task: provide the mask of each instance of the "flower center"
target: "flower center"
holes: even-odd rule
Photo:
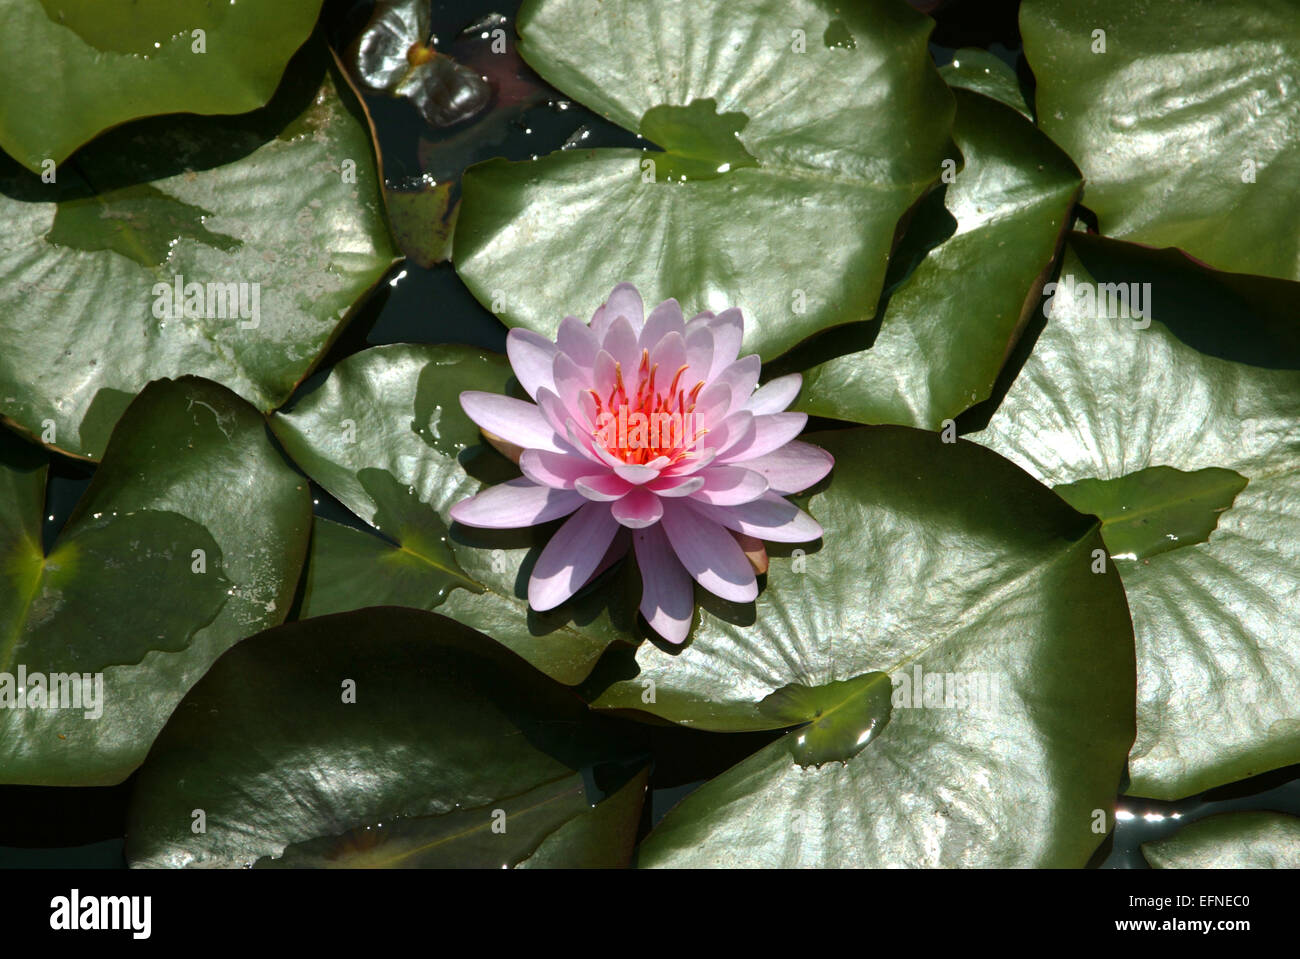
[[[658,383],[658,364],[650,366],[648,350],[644,350],[635,376],[633,393],[629,394],[620,364],[615,363],[615,383],[605,398],[596,389],[588,390],[596,406],[596,427],[593,436],[610,454],[630,464],[644,464],[663,457],[676,462],[692,453],[699,438],[708,430],[696,428],[694,408],[705,382],[700,381],[688,390],[682,387],[681,380],[688,367],[684,365],[678,369],[667,386]]]

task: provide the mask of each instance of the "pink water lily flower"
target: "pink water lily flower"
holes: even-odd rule
[[[551,610],[572,596],[608,564],[622,530],[628,530],[644,585],[640,609],[654,631],[675,644],[685,640],[694,610],[692,579],[723,599],[743,603],[757,598],[754,551],[766,560],[758,540],[798,543],[821,537],[820,524],[782,497],[812,487],[830,471],[834,459],[822,449],[794,439],[806,425],[806,414],[785,411],[802,386],[799,374],[780,377],[757,389],[761,364],[757,354],[738,359],[744,324],[740,309],[701,313],[686,322],[677,300],[665,300],[646,314],[636,287],[620,283],[586,325],[571,315],[562,320],[555,342],[529,330],[511,329],[507,339],[508,356],[518,381],[536,403],[476,390],[460,396],[465,413],[500,447],[517,447],[522,477],[489,488],[453,506],[450,516],[460,524],[489,528],[525,527],[569,516],[539,555],[528,586],[529,604],[538,611]]]

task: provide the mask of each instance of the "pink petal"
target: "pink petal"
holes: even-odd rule
[[[657,364],[656,385],[661,391],[670,384],[678,369],[688,365],[685,344],[681,334],[672,332],[663,337],[650,351],[649,361],[652,367]],[[689,390],[694,384],[679,382],[679,389]]]
[[[687,336],[689,337],[693,331],[709,329],[709,324],[717,316],[711,311],[705,310],[696,314],[689,319],[686,324]]]
[[[788,443],[801,433],[807,421],[807,414],[801,413],[784,412],[754,417],[754,430],[752,434],[736,444],[725,453],[720,451],[720,459],[725,462],[741,462],[770,453]]]
[[[537,525],[570,514],[585,502],[576,492],[553,489],[535,484],[529,480],[521,477],[488,488],[476,495],[453,505],[449,512],[452,519],[464,525],[482,528],[507,529]]]
[[[709,377],[710,381],[738,359],[743,335],[743,316],[738,308],[729,308],[707,322],[712,333],[714,344],[714,353]]]
[[[598,473],[585,476],[575,480],[575,490],[586,499],[599,502],[612,502],[620,499],[637,487],[612,473]]]
[[[558,350],[554,343],[530,330],[515,328],[508,333],[506,342],[507,354],[516,377],[527,393],[536,399],[538,387],[554,388],[552,368]]]
[[[704,485],[704,479],[697,475],[663,475],[647,484],[646,488],[660,496],[675,497],[687,496],[694,492]]]
[[[588,423],[595,425],[598,414],[596,400],[588,391],[582,391],[576,395],[575,406],[577,410],[577,421],[581,423]]]
[[[596,569],[589,578],[589,582],[599,576],[626,555],[631,545],[632,530],[620,526]]]
[[[591,329],[575,316],[567,316],[562,320],[557,333],[557,346],[560,351],[567,355],[580,367],[587,370],[592,369],[599,346],[599,339]]]
[[[587,458],[598,467],[603,467],[608,465],[598,453],[604,453],[601,447],[594,441],[594,437],[589,433],[581,432],[577,423],[572,419],[568,419],[565,425],[565,435],[574,451]]]
[[[644,324],[644,311],[642,298],[634,284],[624,282],[617,285],[611,293],[605,304],[606,313],[612,324],[619,317],[626,317],[633,330],[639,333]]]
[[[642,487],[635,487],[625,496],[612,504],[611,511],[614,518],[622,525],[632,529],[639,529],[658,523],[662,516],[664,508],[658,496]]]
[[[537,484],[557,489],[573,490],[576,480],[592,474],[592,464],[587,458],[568,454],[560,454],[533,449],[523,451],[518,464],[525,476]]]
[[[666,640],[676,644],[682,643],[688,634],[694,610],[693,589],[690,576],[675,555],[661,526],[657,524],[634,532],[633,541],[643,586],[640,610],[653,630]]]
[[[718,457],[729,457],[729,451],[739,445],[749,445],[753,437],[756,419],[751,413],[742,410],[727,417],[718,425],[710,427],[710,432],[701,438],[701,446],[713,450]]]
[[[555,533],[538,558],[528,585],[529,604],[537,611],[547,611],[563,603],[587,583],[598,567],[619,527],[606,504],[587,502]]]
[[[611,355],[614,360],[621,365],[624,382],[630,393],[632,379],[639,364],[641,357],[637,333],[630,320],[623,316],[619,316],[611,324],[602,342],[602,349]]]
[[[648,465],[631,464],[616,460],[611,464],[617,475],[632,484],[641,485],[651,481],[659,477],[660,471]]]
[[[545,388],[538,390],[538,406],[549,424],[564,436],[568,436],[570,424],[579,436],[590,438],[594,434],[595,428],[591,415],[594,411],[594,404],[579,401],[572,404],[564,404],[556,394]]]
[[[710,449],[704,449],[691,454],[672,466],[670,470],[665,470],[664,475],[683,477],[696,473],[714,461],[717,455],[715,451]]]
[[[522,448],[534,448],[561,452],[560,437],[548,422],[539,407],[531,403],[497,394],[477,391],[465,391],[460,394],[460,402],[465,412],[480,428]]]
[[[800,492],[816,484],[829,473],[834,464],[834,458],[829,453],[819,447],[800,441],[792,441],[769,453],[743,461],[745,468],[760,473],[767,478],[772,492],[784,495]]]
[[[726,507],[713,506],[693,500],[682,501],[688,508],[696,511],[700,516],[733,530],[767,541],[778,542],[809,542],[820,538],[823,533],[822,527],[809,515],[774,493],[770,492],[752,502]]]
[[[710,388],[724,385],[730,388],[731,402],[727,412],[744,410],[758,382],[762,362],[757,354],[751,354],[733,363],[720,372],[712,381]]]
[[[693,413],[697,428],[713,429],[715,425],[721,424],[731,410],[733,394],[732,385],[725,382],[709,384],[699,393]]]
[[[583,369],[565,353],[557,353],[552,364],[553,384],[551,388],[572,417],[580,423],[587,422],[594,424],[594,401],[588,391],[592,385],[591,371]]]
[[[749,602],[757,597],[757,584],[752,567],[734,538],[725,529],[713,522],[702,521],[702,516],[679,499],[664,503],[664,513],[661,523],[674,552],[694,579],[715,595],[734,602]]]
[[[784,411],[796,397],[802,385],[802,376],[798,373],[792,373],[772,380],[758,389],[748,400],[745,407],[757,415],[775,413]]]
[[[682,312],[677,300],[670,298],[655,306],[648,315],[639,337],[640,349],[653,351],[655,346],[668,334],[675,333],[685,338],[685,324]]]
[[[610,396],[616,385],[616,362],[613,356],[603,349],[598,351],[594,362],[590,386],[595,389],[604,404],[608,404]]]
[[[687,351],[687,361],[690,367],[685,377],[692,385],[696,382],[706,380],[711,370],[714,350],[712,333],[702,321],[698,323],[693,320],[687,327],[684,339]]]
[[[701,471],[698,475],[704,479],[702,487],[691,495],[692,500],[718,506],[730,506],[750,502],[757,499],[767,492],[769,485],[765,477],[748,469],[728,466],[713,466]]]

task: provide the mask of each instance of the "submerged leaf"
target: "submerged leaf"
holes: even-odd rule
[[[483,77],[437,50],[430,29],[430,6],[427,0],[380,0],[367,26],[349,48],[347,58],[350,71],[370,93],[383,93],[408,99],[432,127],[452,126],[474,116],[486,108],[492,97],[491,87]]]

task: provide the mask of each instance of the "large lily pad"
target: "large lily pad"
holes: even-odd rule
[[[1300,652],[1295,629],[1300,620],[1300,437],[1295,426],[1300,406],[1300,353],[1294,333],[1298,287],[1275,280],[1243,284],[1116,242],[1074,237],[1061,267],[1061,286],[1051,291],[1050,319],[987,429],[970,437],[1002,453],[1079,505],[1104,514],[1110,528],[1121,512],[1114,504],[1139,503],[1153,524],[1121,541],[1111,532],[1112,558],[1123,579],[1134,621],[1139,659],[1138,736],[1130,759],[1131,793],[1171,800],[1300,761]],[[1139,283],[1143,316],[1124,318],[1107,283]],[[1149,534],[1153,526],[1162,538],[1178,536],[1178,548],[1157,551]],[[1251,360],[1254,365],[1199,352],[1193,342]],[[1079,498],[1087,480],[1110,481],[1110,491],[1095,486],[1090,504]],[[1188,516],[1188,497],[1203,496]]]
[[[643,843],[638,862],[649,865],[832,866],[1082,865],[1110,827],[1113,798],[1133,734],[1134,663],[1131,631],[1118,575],[1092,572],[1092,551],[1101,547],[1097,521],[1077,513],[1008,462],[966,442],[944,444],[938,434],[882,426],[820,434],[810,438],[837,458],[828,486],[812,494],[807,505],[827,531],[823,544],[804,555],[774,555],[756,606],[708,606],[681,651],[646,642],[627,658],[612,652],[591,680],[595,706],[643,712],[693,727],[727,731],[777,728],[805,723],[689,795]]]
[[[636,753],[567,691],[468,628],[438,615],[390,608],[320,618],[278,628],[241,643],[220,660],[177,708],[139,775],[129,816],[127,856],[133,866],[375,868],[627,865],[639,821],[646,777],[624,763]],[[204,829],[197,829],[195,811],[201,809]]]
[[[1007,355],[1038,300],[1038,289],[1054,260],[1081,185],[1078,171],[1063,153],[1028,121],[1003,105],[976,93],[956,90],[958,108],[954,136],[966,163],[946,191],[922,202],[890,272],[904,275],[888,292],[879,320],[835,329],[791,356],[792,366],[817,363],[805,372],[804,388],[797,408],[813,414],[868,423],[894,423],[934,429],[989,395]]]
[[[1077,161],[1088,183],[1085,203],[1097,213],[1101,233],[1154,246],[1177,246],[1217,269],[1300,280],[1300,223],[1295,214],[1295,184],[1300,178],[1300,114],[1294,103],[1300,80],[1300,9],[1294,0],[1254,0],[1134,3],[1123,0],[1025,0],[1020,12],[1025,53],[1037,80],[1036,101],[1040,125]]]
[[[306,483],[272,446],[258,413],[226,389],[198,379],[154,383],[128,408],[92,481],[48,555],[42,548],[41,522],[47,459],[8,433],[0,435],[0,657],[0,700],[25,685],[26,708],[0,708],[0,782],[46,785],[103,785],[121,781],[140,763],[174,706],[220,654],[241,638],[283,621],[293,599],[310,531],[310,499]],[[72,676],[60,708],[35,708],[33,674],[44,676],[47,690],[62,682],[53,675]],[[79,691],[83,708],[68,708]]]
[[[1189,824],[1169,838],[1142,844],[1142,854],[1155,869],[1300,869],[1300,818],[1282,813],[1267,811],[1247,811],[1215,815]]]
[[[270,99],[292,54],[311,34],[322,0],[243,0],[239,4],[189,0],[0,0],[4,29],[0,37],[0,147],[34,172],[48,159],[58,164],[98,133],[132,119],[166,113],[233,114],[258,109]]]
[[[150,380],[194,373],[227,386],[265,412],[284,402],[342,327],[354,303],[381,277],[394,258],[367,127],[353,112],[320,44],[313,44],[296,59],[285,84],[267,108],[237,118],[157,118],[121,128],[89,145],[52,185],[0,159],[0,412],[30,435],[73,455],[98,459],[118,416],[136,393]]]
[[[648,303],[674,296],[692,311],[739,306],[747,317],[745,348],[771,358],[822,329],[870,317],[880,291],[899,218],[940,176],[942,160],[958,157],[950,142],[952,99],[933,66],[925,43],[933,23],[896,0],[870,0],[847,6],[816,0],[745,0],[721,5],[679,0],[649,4],[636,0],[528,0],[519,14],[520,52],[545,80],[595,111],[662,148],[664,152],[612,149],[562,151],[530,162],[490,161],[467,170],[454,244],[456,268],[471,290],[508,324],[552,334],[565,314],[589,314],[617,281],[636,282]]]
[[[448,512],[452,505],[488,484],[517,476],[519,469],[483,441],[476,426],[463,414],[458,397],[465,389],[504,393],[513,376],[505,357],[462,346],[394,346],[370,349],[341,361],[318,389],[305,395],[292,410],[273,416],[271,427],[291,456],[317,482],[385,538],[327,523],[318,525],[303,612],[307,616],[379,604],[399,604],[430,608],[481,630],[560,682],[580,683],[610,642],[632,636],[639,593],[592,589],[547,614],[528,608],[525,586],[534,561],[555,525],[502,533],[453,527]]]

